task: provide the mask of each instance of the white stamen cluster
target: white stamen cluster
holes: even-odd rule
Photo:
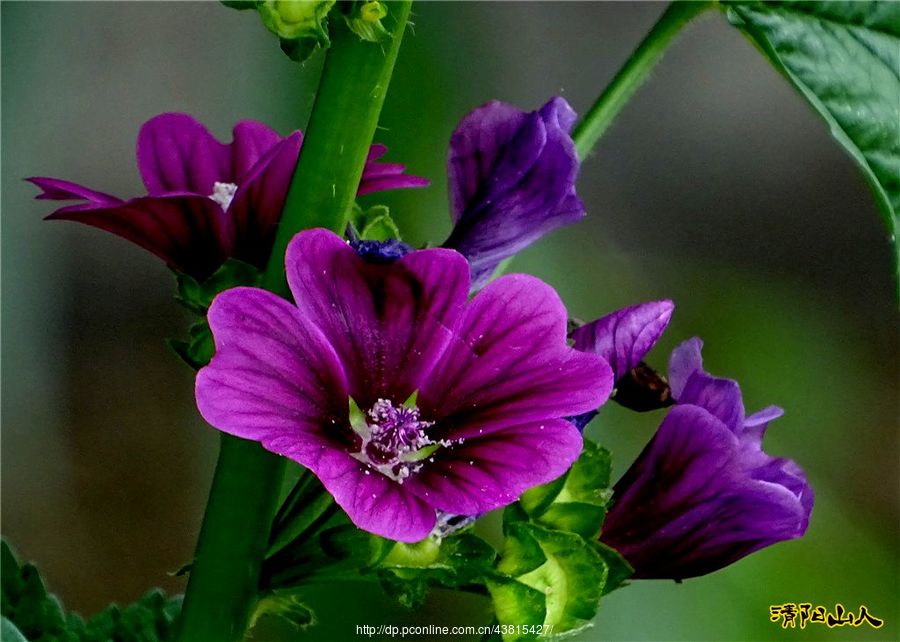
[[[216,182],[214,184],[213,193],[208,197],[212,200],[220,205],[223,210],[227,210],[231,203],[238,188],[236,184],[232,183]]]

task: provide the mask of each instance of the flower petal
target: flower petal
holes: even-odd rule
[[[692,374],[677,400],[677,404],[689,404],[698,406],[703,408],[718,418],[738,436],[743,432],[744,414],[744,409],[740,387],[736,381],[712,376],[701,370]]]
[[[314,319],[345,364],[353,364],[348,376],[351,394],[361,408],[368,408],[381,397],[400,403],[420,387],[449,341],[462,313],[468,289],[468,268],[464,259],[455,252],[439,249],[418,251],[388,265],[367,263],[339,237],[327,230],[308,230],[297,235],[288,247],[286,263],[288,282],[298,306]]]
[[[669,370],[672,394],[679,404],[690,404],[702,407],[724,422],[737,436],[743,432],[745,412],[739,384],[734,380],[712,376],[704,370],[701,352],[703,342],[695,337],[679,345],[671,354]]]
[[[271,293],[253,288],[233,288],[217,296],[209,310],[208,319],[215,340],[216,352],[209,365],[199,371],[196,383],[197,404],[203,417],[212,425],[226,433],[260,442],[268,449],[284,454],[285,443],[289,443],[292,456],[308,467],[325,447],[347,449],[342,441],[348,436],[342,429],[348,426],[347,387],[346,376],[337,356],[322,333],[291,304]]]
[[[431,184],[429,179],[404,174],[405,165],[397,163],[381,163],[376,161],[386,154],[388,150],[386,146],[379,144],[373,144],[368,155],[357,191],[357,197],[372,193],[396,189],[425,187]]]
[[[231,175],[235,178],[234,182],[240,187],[256,163],[282,140],[282,136],[277,132],[264,123],[250,120],[245,120],[237,123],[233,129],[233,141],[231,145]],[[300,135],[299,131],[291,135]]]
[[[572,416],[597,408],[608,399],[613,383],[612,370],[600,356],[570,349],[566,342],[566,311],[555,290],[538,279],[525,275],[507,275],[489,284],[468,305],[457,339],[452,342],[422,389],[419,401],[424,416],[439,419],[440,438],[468,438],[513,425]]]
[[[553,98],[539,112],[525,113],[510,105],[492,102],[474,111],[463,119],[451,138],[448,170],[452,209],[455,226],[444,246],[459,250],[470,261],[474,287],[483,285],[501,261],[513,255],[550,231],[584,217],[584,207],[576,195],[574,183],[579,169],[579,160],[569,133],[575,114],[563,98]]]
[[[579,431],[567,420],[551,419],[537,423],[512,426],[467,440],[462,444],[439,449],[434,456],[434,460],[403,484],[440,510],[461,515],[475,515],[515,502],[525,490],[557,478],[567,470],[578,457],[583,446],[583,440]]]
[[[268,262],[288,191],[302,143],[302,135],[298,130],[272,147],[262,156],[243,178],[228,209],[228,214],[235,228],[235,257],[265,270]]]
[[[626,307],[577,329],[571,333],[575,349],[601,355],[611,365],[617,381],[638,365],[658,340],[667,326],[674,310],[674,305],[669,299]]]
[[[236,182],[232,169],[230,146],[218,141],[203,125],[187,114],[175,113],[165,113],[151,119],[142,126],[137,141],[137,163],[149,195],[159,195],[171,192],[189,192],[203,196],[211,196],[215,182]]]
[[[89,202],[59,208],[45,218],[52,220],[71,220],[104,230],[133,242],[163,259],[170,267],[202,280],[216,270],[229,255],[233,241],[233,232],[227,216],[216,203],[205,197],[189,194],[177,194],[143,197],[126,201],[62,180],[38,177],[27,179],[44,190],[38,199],[67,200],[84,199]]]
[[[306,465],[315,473],[355,525],[362,529],[390,539],[405,542],[417,542],[428,536],[436,522],[435,509],[427,502],[416,496],[405,484],[401,485],[377,472],[366,468],[362,463],[343,452],[327,448],[320,450],[320,456]],[[300,457],[294,457],[289,446],[284,451],[284,455],[300,461]]]
[[[748,453],[731,430],[724,423],[701,407],[680,404],[669,413],[653,439],[615,487],[614,503],[604,522],[601,541],[617,549],[635,567],[635,578],[667,578],[680,579],[705,574],[721,568],[754,551],[776,542],[801,536],[807,527],[812,493],[804,483],[788,487],[776,481],[761,480],[762,475],[752,475],[746,468],[747,456],[757,459],[758,453]]]
[[[699,337],[694,337],[685,341],[673,350],[669,364],[669,384],[673,397],[677,399],[681,396],[683,390],[690,376],[696,371],[702,371],[703,363],[701,351],[704,343]]]
[[[24,180],[32,183],[43,191],[34,198],[41,200],[87,200],[91,205],[102,206],[115,206],[121,204],[122,200],[111,195],[96,191],[69,181],[46,177],[31,177]]]

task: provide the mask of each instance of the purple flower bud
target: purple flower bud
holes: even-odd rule
[[[575,192],[575,182],[579,168],[579,160],[570,133],[577,115],[564,99],[556,96],[535,112],[523,112],[511,105],[493,101],[473,111],[462,120],[451,137],[448,167],[450,196],[454,227],[444,246],[458,250],[470,263],[474,290],[484,285],[501,261],[512,256],[554,229],[580,220],[585,214],[584,207]]]
[[[702,369],[701,340],[692,338],[673,352],[670,368],[671,389],[677,401],[651,441],[614,488],[613,504],[604,523],[600,540],[618,550],[635,569],[634,577],[682,579],[702,575],[724,567],[753,552],[780,541],[801,537],[807,529],[813,503],[813,492],[799,466],[791,460],[771,457],[762,451],[762,441],[768,422],[780,416],[782,410],[774,406],[745,418],[740,388],[736,382],[711,376]]]

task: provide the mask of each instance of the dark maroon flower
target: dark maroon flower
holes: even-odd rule
[[[564,417],[601,405],[611,392],[612,373],[602,357],[573,350],[566,343],[566,310],[554,291],[540,280],[526,275],[508,275],[494,281],[469,301],[469,267],[462,256],[447,248],[412,251],[391,261],[369,262],[336,235],[321,229],[300,232],[291,242],[286,257],[287,277],[296,305],[263,290],[236,287],[216,297],[207,315],[216,343],[216,356],[197,376],[198,409],[211,424],[224,432],[260,442],[265,448],[295,460],[313,471],[357,526],[383,536],[408,542],[423,539],[437,526],[441,533],[461,515],[475,515],[514,502],[524,490],[559,477],[574,462],[582,448],[582,436]]]
[[[302,141],[299,130],[284,138],[261,122],[243,121],[234,126],[232,144],[221,144],[202,124],[186,114],[169,113],[158,116],[143,124],[137,142],[137,164],[149,195],[125,201],[60,179],[37,177],[27,179],[43,190],[38,199],[86,201],[58,209],[46,218],[72,220],[103,229],[131,241],[163,259],[169,266],[202,281],[231,256],[263,268],[268,259]],[[357,194],[428,185],[428,180],[403,174],[404,165],[376,162],[388,150],[382,145],[372,145]]]
[[[780,408],[772,406],[746,418],[740,389],[736,381],[714,377],[702,370],[701,340],[692,338],[674,351],[670,366],[671,390],[677,402],[641,455],[614,487],[614,503],[605,520],[600,540],[618,550],[635,569],[634,577],[682,579],[706,574],[724,567],[753,552],[780,541],[801,537],[807,528],[813,503],[813,492],[799,466],[794,461],[768,456],[762,449],[762,440],[769,422],[783,414]]]
[[[501,261],[512,256],[554,229],[580,220],[585,214],[584,207],[574,189],[579,167],[579,160],[570,133],[577,115],[562,97],[550,99],[539,111],[524,112],[509,104],[493,101],[471,112],[459,124],[451,138],[448,166],[448,179],[454,228],[443,246],[455,249],[467,258],[471,267],[473,288],[477,289],[488,280]]]

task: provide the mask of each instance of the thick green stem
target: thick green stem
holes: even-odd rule
[[[714,2],[683,0],[673,1],[575,129],[573,137],[579,157],[583,159],[592,149],[630,98],[647,77],[682,28],[693,18],[715,4]]]
[[[386,44],[365,43],[349,31],[340,19],[331,20],[332,38],[302,150],[294,174],[263,286],[286,297],[284,255],[288,242],[301,228],[324,227],[340,233],[345,227],[371,143],[411,7],[411,0],[389,3],[390,15],[386,21],[393,38]],[[284,470],[284,460],[262,449],[259,444],[223,434],[219,458],[198,542],[179,624],[180,642],[233,642],[242,639],[256,603],[261,564],[266,552]]]
[[[346,227],[389,83],[411,6],[411,0],[388,3],[393,23],[391,42],[384,44],[376,44],[360,40],[341,20],[332,20],[332,45],[329,50],[302,150],[286,200],[285,208],[264,282],[266,288],[287,295],[283,259],[289,241],[298,230],[311,227],[323,227],[341,233]]]
[[[223,434],[215,473],[185,596],[179,629],[179,639],[185,642],[229,642],[242,639],[256,600],[260,563],[267,549],[271,520],[276,508],[284,466],[283,460],[262,448],[259,444]]]

